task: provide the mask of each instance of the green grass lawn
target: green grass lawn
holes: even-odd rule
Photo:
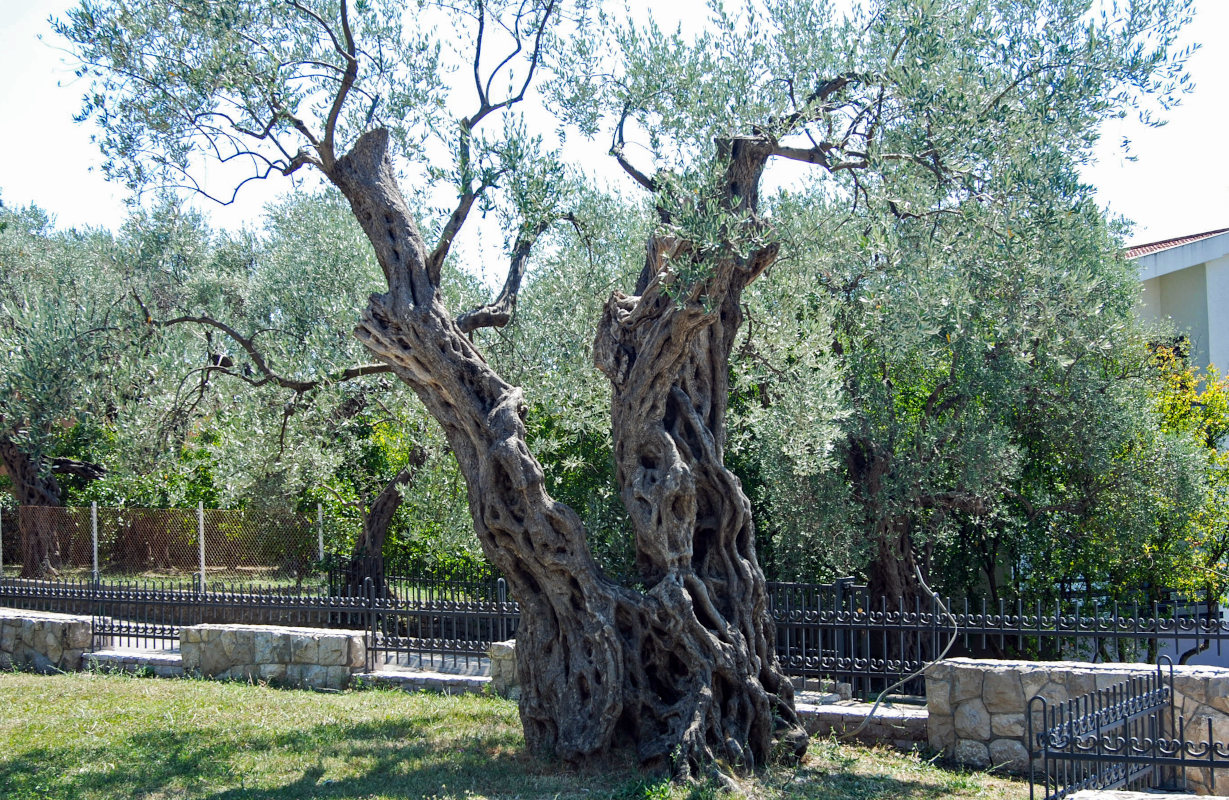
[[[713,785],[678,787],[627,764],[604,763],[578,769],[532,758],[525,751],[514,704],[497,698],[469,696],[454,697],[372,690],[330,694],[195,680],[161,680],[97,674],[45,676],[0,672],[0,797],[5,800],[123,798],[189,798],[287,800],[294,798],[703,798],[723,795]],[[990,776],[941,770],[918,757],[815,740],[801,768],[775,768],[742,782],[742,794],[747,797],[920,800],[924,798],[1026,798],[1028,784]]]

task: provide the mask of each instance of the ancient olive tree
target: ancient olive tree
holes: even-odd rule
[[[59,452],[56,434],[77,423],[94,423],[115,410],[131,372],[124,348],[136,333],[134,307],[127,303],[121,274],[112,268],[117,247],[109,234],[98,231],[57,231],[48,216],[36,208],[10,209],[0,206],[0,459],[18,505],[30,509],[19,517],[20,555],[6,554],[6,561],[22,563],[22,577],[38,577],[55,572],[62,564],[55,528],[38,515],[38,509],[63,505],[61,480],[66,474],[93,480],[105,472],[102,466]]]
[[[442,428],[466,479],[476,536],[523,606],[518,652],[522,722],[530,748],[574,760],[630,742],[645,762],[670,761],[679,776],[717,759],[742,770],[765,763],[776,749],[799,755],[807,742],[793,709],[792,688],[778,668],[749,502],[724,462],[731,348],[741,325],[743,293],[781,254],[760,189],[769,162],[794,162],[831,176],[832,191],[906,215],[959,214],[962,202],[996,203],[984,190],[1000,168],[993,130],[1015,140],[1041,134],[1047,116],[1069,116],[1076,136],[1129,85],[1141,89],[1163,80],[1174,14],[1170,3],[1134,2],[1129,19],[1086,20],[1078,3],[1050,0],[1015,3],[875,3],[855,20],[839,23],[824,4],[774,2],[715,17],[710,30],[692,40],[602,18],[609,41],[564,38],[571,21],[558,0],[500,1],[410,10],[384,2],[139,2],[84,3],[59,26],[94,79],[85,114],[99,123],[112,174],[135,182],[195,175],[206,158],[253,169],[246,179],[314,169],[345,196],[383,271],[385,290],[372,296],[355,331],[359,340],[415,392]],[[526,446],[526,399],[480,355],[474,333],[510,319],[536,237],[572,212],[561,173],[525,132],[517,110],[549,67],[547,56],[569,59],[552,76],[554,107],[585,134],[611,130],[615,160],[651,197],[656,219],[636,285],[611,296],[596,327],[594,361],[610,383],[615,471],[634,535],[642,589],[616,584],[597,569],[579,515],[546,493],[542,468]],[[442,268],[467,220],[481,208],[506,209],[511,262],[504,288],[491,303],[454,315],[441,296]],[[460,37],[465,54],[450,90],[438,78],[451,56],[438,43],[444,29]],[[437,215],[429,204],[446,192],[454,202]],[[897,202],[890,194],[897,185],[912,190]]]

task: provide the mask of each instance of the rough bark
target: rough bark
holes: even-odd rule
[[[908,520],[892,517],[879,522],[874,528],[875,553],[868,567],[868,591],[871,597],[883,598],[889,611],[912,609],[915,601],[922,599],[924,595],[915,575],[916,561]]]
[[[385,568],[383,549],[392,520],[404,500],[400,489],[412,481],[416,470],[425,463],[425,453],[419,448],[413,448],[408,465],[389,481],[372,502],[364,515],[362,530],[355,544],[347,570],[347,587],[351,595],[357,595],[366,591],[366,581],[370,579],[377,596],[385,596]]]
[[[623,492],[636,525],[638,556],[649,588],[639,593],[605,578],[591,557],[580,517],[545,493],[543,470],[527,449],[522,394],[492,370],[439,301],[425,244],[395,183],[384,131],[366,133],[327,173],[348,199],[385,272],[390,291],[372,297],[355,335],[415,391],[443,428],[469,487],[469,503],[478,539],[522,606],[517,652],[522,688],[520,711],[527,742],[532,750],[576,761],[630,743],[644,762],[671,763],[680,777],[717,759],[743,769],[763,764],[782,739],[799,755],[806,742],[793,710],[792,688],[776,668],[763,576],[756,561],[748,502],[735,477],[722,467],[726,378],[730,341],[738,325],[738,294],[775,256],[775,248],[760,249],[750,260],[721,260],[704,287],[681,303],[669,298],[656,271],[681,250],[665,238],[652,241],[640,295],[612,297],[597,342],[599,365],[613,381],[613,419]],[[754,188],[768,151],[761,148],[731,158],[731,201],[754,211]]]
[[[856,496],[863,509],[863,524],[872,548],[872,554],[867,569],[868,592],[871,596],[885,598],[886,610],[895,611],[899,607],[912,608],[914,599],[924,596],[914,574],[915,557],[907,518],[885,507],[886,490],[884,483],[892,468],[892,456],[872,439],[854,435],[849,438],[846,463]]]
[[[21,578],[36,578],[55,574],[62,563],[54,527],[45,520],[40,520],[36,509],[61,506],[61,494],[58,482],[50,471],[43,469],[39,460],[31,458],[18,447],[8,435],[0,436],[0,457],[13,484],[13,493],[22,511],[19,515],[19,534],[22,564]]]

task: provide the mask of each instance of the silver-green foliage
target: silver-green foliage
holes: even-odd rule
[[[14,441],[35,464],[54,447],[56,432],[76,422],[91,422],[108,415],[133,378],[131,358],[124,348],[139,332],[135,311],[117,264],[118,247],[106,231],[58,231],[45,213],[36,208],[12,209],[0,207],[0,368],[0,433]]]

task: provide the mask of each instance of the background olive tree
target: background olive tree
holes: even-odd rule
[[[82,448],[64,447],[70,429],[81,430],[116,414],[119,407],[139,393],[141,380],[131,345],[141,334],[135,307],[129,302],[114,237],[104,231],[57,231],[48,216],[37,208],[12,209],[0,206],[0,398],[0,456],[16,503],[31,509],[60,506],[63,500],[62,479],[93,480],[105,473],[102,465],[78,457]],[[23,577],[38,577],[55,572],[62,564],[54,529],[30,512],[20,516],[20,556]]]

